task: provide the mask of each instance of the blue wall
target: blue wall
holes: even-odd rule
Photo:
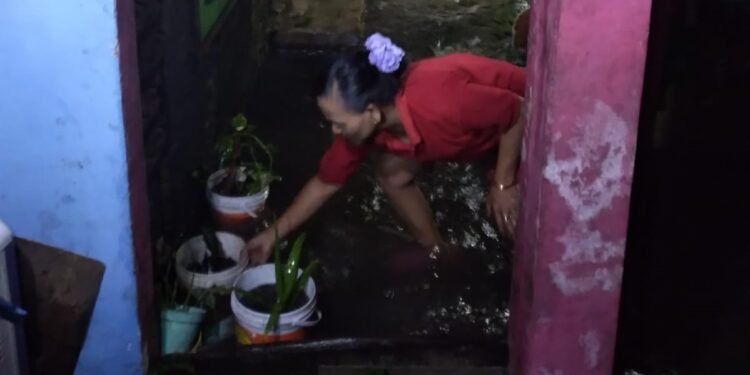
[[[77,374],[140,374],[140,341],[136,307],[136,295],[130,219],[114,0],[1,0],[0,5],[0,147],[0,217],[20,236],[56,246],[106,263],[106,272],[85,345],[78,364]]]

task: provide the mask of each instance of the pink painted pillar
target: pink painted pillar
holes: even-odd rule
[[[513,375],[556,375],[611,374],[612,370],[634,155],[647,43],[651,0],[604,1],[600,0],[548,0],[534,2],[532,13],[529,64],[528,117],[523,166],[523,214],[519,224],[511,302],[511,325],[510,330],[511,370]]]

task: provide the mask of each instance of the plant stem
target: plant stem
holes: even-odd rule
[[[187,307],[188,305],[189,300],[192,294],[193,288],[193,284],[195,276],[194,272],[192,275],[191,273],[191,279],[190,286],[186,295],[185,301],[184,302],[182,306]]]

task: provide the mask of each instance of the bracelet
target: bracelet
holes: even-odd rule
[[[508,184],[496,183],[496,187],[497,186],[499,191],[505,191],[516,186],[518,182],[514,181],[512,183]]]

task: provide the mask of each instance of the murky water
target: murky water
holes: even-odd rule
[[[396,337],[409,336],[476,339],[504,335],[508,317],[508,301],[510,244],[498,238],[494,227],[484,215],[485,186],[483,177],[487,170],[480,165],[439,164],[421,177],[420,183],[432,205],[435,217],[445,238],[460,249],[460,262],[448,266],[424,267],[412,272],[394,272],[393,265],[402,254],[418,254],[419,250],[400,224],[381,189],[375,184],[371,163],[366,163],[345,187],[303,228],[308,234],[308,257],[320,259],[322,267],[316,279],[324,319],[317,332],[318,337]],[[265,65],[249,115],[279,150],[279,169],[285,180],[273,190],[270,205],[276,210],[286,207],[298,189],[316,171],[318,158],[330,141],[330,132],[318,113],[309,89],[317,69],[326,65],[327,53],[292,52],[286,51],[270,57]]]

